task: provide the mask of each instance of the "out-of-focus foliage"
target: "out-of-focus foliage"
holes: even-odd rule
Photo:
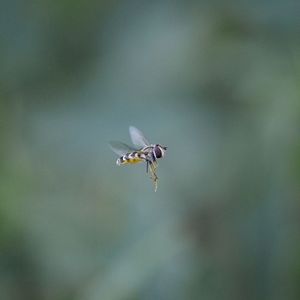
[[[0,230],[0,299],[91,300],[178,299],[300,299],[300,294],[300,204],[299,200],[300,162],[300,32],[299,3],[295,1],[100,1],[34,1],[9,0],[1,2],[0,19]],[[161,161],[158,172],[160,180],[156,194],[143,166],[116,167],[115,158],[107,144],[110,139],[129,142],[128,125],[134,125],[143,130],[149,139],[168,146],[166,158]]]

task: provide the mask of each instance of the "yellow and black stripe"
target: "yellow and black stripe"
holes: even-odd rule
[[[143,152],[139,151],[133,151],[135,152],[128,153],[120,157],[117,161],[117,165],[132,164],[134,164],[139,163],[146,160],[146,156]]]

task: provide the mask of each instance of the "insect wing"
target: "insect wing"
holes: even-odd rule
[[[111,150],[117,154],[117,155],[122,156],[126,154],[138,150],[132,147],[131,147],[124,143],[116,141],[112,141],[110,142],[109,143],[111,149],[113,149]]]
[[[141,131],[135,127],[131,126],[130,125],[129,130],[130,136],[133,144],[138,147],[145,147],[150,145],[150,144],[147,139],[146,139]]]

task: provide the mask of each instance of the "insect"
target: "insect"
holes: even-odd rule
[[[157,168],[158,164],[157,160],[164,157],[167,147],[163,146],[159,144],[150,144],[141,131],[135,127],[129,126],[129,131],[132,142],[135,147],[131,147],[124,143],[116,141],[111,141],[110,144],[111,149],[117,154],[120,155],[116,162],[117,165],[134,164],[144,162],[146,163],[146,173],[150,173],[150,177],[153,182],[155,191],[157,190],[158,180],[156,173]]]

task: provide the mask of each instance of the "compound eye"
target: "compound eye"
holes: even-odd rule
[[[155,154],[156,158],[161,158],[162,156],[162,152],[160,148],[158,147],[160,146],[155,146],[154,149]]]

